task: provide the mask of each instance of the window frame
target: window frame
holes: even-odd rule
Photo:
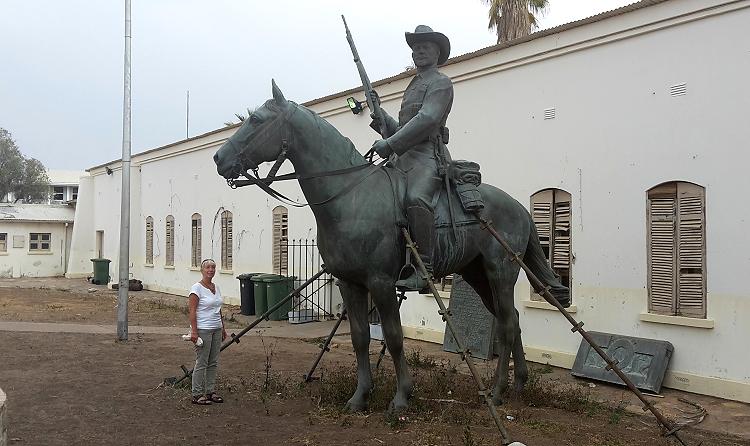
[[[65,199],[65,186],[52,186],[52,200],[55,201],[64,201]],[[58,189],[62,190],[58,193],[57,191]],[[60,198],[56,198],[59,194]]]
[[[175,229],[174,218],[171,214],[166,217],[165,222],[165,246],[166,250],[165,255],[165,267],[174,267],[174,253],[175,233]]]
[[[7,252],[8,234],[9,233],[0,233],[0,253],[5,253]]]
[[[272,259],[273,271],[281,275],[288,275],[289,228],[289,220],[288,209],[283,206],[277,206],[272,211]]]
[[[703,319],[707,319],[706,215],[706,191],[705,187],[695,183],[683,181],[668,181],[655,186],[646,191],[647,310],[648,314]],[[695,268],[697,261],[700,268]]]
[[[52,240],[51,233],[29,233],[29,247],[27,251],[37,253],[43,253],[52,252]],[[43,248],[45,243],[47,244],[47,248]],[[47,240],[45,240],[45,236],[47,236]],[[34,247],[35,245],[39,245],[38,247]]]
[[[200,213],[194,213],[191,217],[191,268],[199,268],[202,260],[201,258],[202,254],[202,218]]]
[[[146,234],[145,247],[145,264],[153,266],[154,258],[154,220],[152,216],[147,216],[146,221],[145,236]]]
[[[569,288],[572,300],[572,269],[573,264],[572,233],[572,194],[564,189],[554,188],[546,188],[538,191],[530,196],[530,212],[535,226],[539,235],[540,242],[548,264],[558,276],[565,279],[560,282]],[[567,268],[555,266],[557,250],[556,245],[565,241],[567,237]],[[547,221],[543,222],[545,209],[534,205],[540,203],[546,203],[545,199],[549,201],[549,205]],[[546,301],[531,288],[529,297],[533,301]],[[549,226],[548,230],[543,230],[538,223],[543,223]],[[567,223],[567,229],[560,229],[561,225]],[[564,203],[568,204],[567,211],[564,210]],[[547,233],[547,243],[542,239]],[[558,204],[562,205],[558,211]],[[567,274],[560,273],[565,270]]]
[[[221,215],[221,271],[232,271],[233,263],[233,213],[228,210],[224,210]]]

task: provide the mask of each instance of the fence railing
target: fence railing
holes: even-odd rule
[[[333,278],[330,274],[326,273],[314,281],[297,296],[293,299],[289,316],[289,323],[299,323],[314,320],[322,320],[334,318],[333,297]],[[315,239],[293,239],[282,241],[279,246],[279,258],[286,260],[275,266],[278,274],[294,276],[297,284],[301,283],[307,280],[320,270],[323,264]]]

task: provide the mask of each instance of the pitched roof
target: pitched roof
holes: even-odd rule
[[[74,220],[75,209],[71,206],[66,205],[44,204],[2,204],[0,207],[0,221],[29,222],[47,222],[72,223]]]

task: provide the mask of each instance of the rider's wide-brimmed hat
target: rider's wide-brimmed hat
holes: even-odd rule
[[[413,33],[407,32],[405,34],[406,42],[411,48],[415,43],[420,42],[428,41],[436,43],[440,49],[440,54],[438,60],[438,65],[441,65],[446,62],[449,57],[450,51],[450,43],[448,37],[441,33],[434,31],[431,27],[424,25],[418,25]]]

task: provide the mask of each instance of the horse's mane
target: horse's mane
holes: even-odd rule
[[[367,163],[364,157],[357,149],[349,138],[343,135],[330,123],[315,112],[304,106],[291,101],[286,101],[292,106],[296,107],[298,111],[303,112],[295,114],[309,121],[309,126],[316,129],[318,133],[317,137],[321,144],[327,147],[341,147],[348,152],[350,159],[350,163],[354,166]],[[269,100],[263,105],[278,113],[280,111],[278,106],[274,100]]]

